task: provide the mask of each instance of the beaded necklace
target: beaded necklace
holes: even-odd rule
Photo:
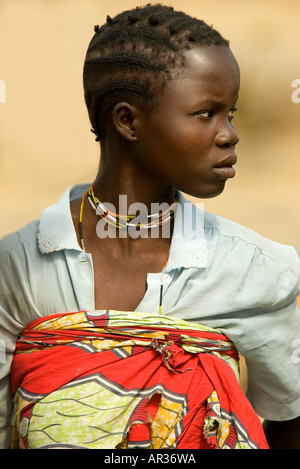
[[[161,226],[169,221],[171,221],[174,216],[174,209],[177,202],[177,198],[165,212],[153,214],[147,216],[148,223],[141,223],[141,221],[134,222],[134,219],[137,219],[136,215],[121,215],[113,213],[98,200],[94,193],[93,183],[87,191],[87,196],[90,204],[97,215],[102,219],[104,218],[107,223],[114,226],[119,229],[150,229],[157,228]]]
[[[79,219],[79,230],[81,246],[85,253],[85,248],[83,236],[83,211],[84,203],[87,196],[89,201],[91,197],[93,204],[91,204],[97,214],[102,218],[111,213],[115,218],[120,218],[126,219],[128,224],[128,217],[131,219],[135,218],[135,216],[121,216],[116,214],[114,214],[104,207],[98,200],[95,196],[93,190],[92,186],[90,186],[89,190],[85,191],[82,197],[80,208]],[[162,315],[163,286],[163,281],[165,269],[169,258],[170,246],[169,247],[163,266],[161,274],[160,283],[159,306],[159,314]],[[172,219],[174,216],[174,212],[173,208],[177,202],[177,198],[175,200],[168,210],[162,214],[163,216],[160,220],[160,224],[155,226],[160,226],[167,221]],[[103,206],[104,210],[99,214],[97,209],[99,204],[101,204],[101,209]],[[142,227],[148,227],[152,228],[153,226],[142,225]],[[155,214],[156,218],[158,215],[161,217],[159,214]],[[136,227],[139,225],[135,224],[134,226]],[[172,216],[170,213],[172,210]],[[153,217],[151,214],[149,217]]]

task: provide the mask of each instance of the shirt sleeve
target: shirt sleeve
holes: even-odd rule
[[[12,401],[10,387],[10,370],[17,337],[24,327],[23,323],[19,317],[19,309],[18,305],[21,295],[20,279],[23,279],[19,272],[23,267],[24,277],[26,277],[26,263],[22,254],[16,233],[7,237],[0,241],[0,346],[1,350],[0,361],[0,448],[9,448],[11,441],[11,427]],[[17,258],[17,265],[15,261]]]
[[[248,384],[247,395],[257,414],[266,419],[277,421],[289,420],[300,416],[300,312],[297,306],[297,296],[299,292],[299,258],[295,250],[290,250],[291,257],[287,257],[287,266],[283,266],[272,262],[269,266],[273,273],[266,271],[265,286],[267,290],[273,289],[274,304],[246,312],[244,316],[244,331],[243,336],[239,342],[239,350],[245,358],[248,372]],[[268,284],[268,277],[274,280]]]
[[[9,448],[11,441],[11,427],[12,405],[12,401],[10,387],[10,371],[15,345],[16,338],[22,327],[21,328],[12,321],[8,313],[0,306],[0,314],[1,318],[0,327],[0,340],[1,352],[0,375],[0,448],[2,449]]]

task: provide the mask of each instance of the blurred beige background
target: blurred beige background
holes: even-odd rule
[[[0,0],[0,78],[6,83],[6,103],[0,103],[0,237],[19,228],[39,216],[43,209],[57,200],[68,185],[78,182],[93,181],[98,166],[99,150],[91,131],[83,99],[82,82],[82,67],[86,50],[93,33],[93,26],[104,22],[108,13],[110,16],[143,3],[127,0]],[[299,184],[300,162],[300,105],[292,102],[292,81],[300,77],[299,29],[300,0],[231,0],[227,2],[220,0],[173,0],[169,4],[212,24],[228,39],[240,65],[242,76],[242,86],[235,124],[239,132],[237,176],[228,182],[225,192],[217,198],[205,202],[206,209],[241,223],[276,241],[294,245],[300,253]]]

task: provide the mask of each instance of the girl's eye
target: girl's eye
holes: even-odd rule
[[[204,111],[200,111],[195,114],[199,117],[202,117],[208,119],[213,117],[213,110],[206,110]]]
[[[238,108],[234,107],[230,110],[229,114],[229,118],[231,121],[234,117],[234,113],[238,110],[236,109]]]
[[[214,111],[215,110],[212,109],[208,110],[198,111],[196,114],[197,117],[200,117],[206,119],[211,119],[214,115]],[[230,120],[232,120],[234,117],[234,113],[238,110],[236,109],[238,108],[235,107],[231,108],[228,115]]]

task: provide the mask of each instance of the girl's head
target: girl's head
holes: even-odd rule
[[[99,141],[104,138],[106,117],[110,115],[115,105],[122,101],[126,101],[136,106],[142,105],[149,113],[158,107],[166,82],[184,69],[185,60],[185,52],[196,47],[217,45],[228,48],[229,44],[218,32],[201,20],[193,18],[182,12],[174,11],[172,7],[150,4],[145,7],[141,7],[121,13],[114,18],[107,17],[107,23],[101,27],[95,26],[95,34],[89,45],[84,66],[84,81],[85,99],[94,133]]]
[[[235,174],[233,167],[236,161],[235,146],[238,140],[232,121],[239,90],[239,68],[226,40],[219,33],[203,22],[171,8],[159,5],[152,6],[148,5],[107,19],[107,24],[98,28],[88,48],[84,69],[85,97],[94,133],[101,142],[101,159],[115,163],[103,167],[118,168],[117,175],[126,175],[125,180],[134,181],[135,189],[139,185],[145,193],[147,185],[152,192],[156,186],[158,194],[173,187],[196,197],[214,197],[223,191],[226,180]]]

